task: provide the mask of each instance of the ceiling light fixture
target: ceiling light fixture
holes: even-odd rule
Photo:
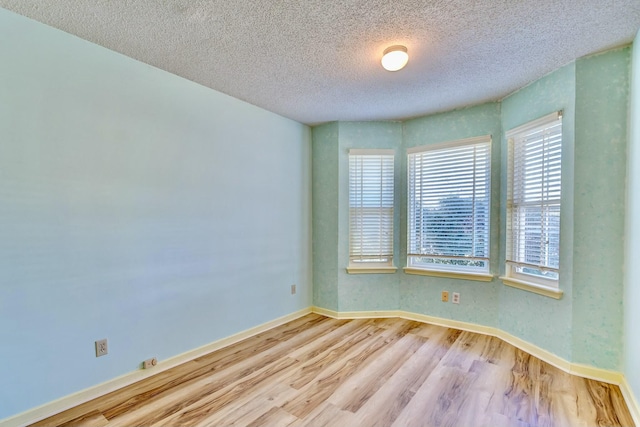
[[[399,45],[395,45],[391,46],[384,50],[383,55],[381,62],[383,67],[388,71],[397,71],[401,69],[408,63],[408,58],[407,47]]]

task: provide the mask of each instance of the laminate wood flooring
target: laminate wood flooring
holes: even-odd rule
[[[369,426],[633,426],[633,421],[617,386],[569,375],[497,338],[403,319],[338,320],[310,314],[154,376],[39,422],[33,426],[85,426],[89,427],[142,426],[331,426],[346,427]]]

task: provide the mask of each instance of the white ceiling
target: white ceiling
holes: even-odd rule
[[[640,25],[640,0],[241,0],[0,0],[0,6],[162,69],[303,123],[314,124],[330,121],[400,119],[449,110],[500,98],[579,57],[631,42]],[[408,46],[410,61],[405,69],[391,74],[380,67],[381,52],[393,43]]]

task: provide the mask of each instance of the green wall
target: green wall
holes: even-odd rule
[[[138,369],[143,360],[156,355],[160,361],[307,307],[311,304],[311,133],[308,127],[141,63],[62,32],[0,9],[0,276],[0,419],[10,416]],[[109,339],[109,355],[95,358],[94,340]],[[290,285],[296,283],[298,294],[290,295]]]
[[[523,88],[501,101],[410,120],[403,122],[379,122],[335,123],[321,127],[323,139],[313,139],[314,150],[325,150],[322,160],[314,159],[314,186],[331,182],[331,187],[319,189],[324,194],[331,194],[331,212],[324,206],[314,206],[314,223],[321,223],[337,245],[314,252],[314,271],[316,275],[329,258],[337,274],[335,281],[314,282],[314,296],[331,295],[333,304],[327,307],[319,297],[313,301],[318,306],[341,311],[400,310],[497,327],[570,361],[615,370],[622,368],[622,316],[624,215],[629,49],[623,48],[584,58],[561,68]],[[491,271],[496,277],[491,283],[404,274],[406,243],[406,148],[487,134],[492,134],[492,194]],[[558,300],[502,285],[497,276],[504,274],[504,227],[506,215],[506,146],[504,131],[558,110],[563,110],[563,206],[561,222],[561,256],[560,287],[564,292],[563,298]],[[400,216],[396,230],[396,265],[400,270],[394,274],[350,275],[346,273],[348,258],[348,187],[347,148],[396,148],[396,216]],[[461,293],[461,305],[440,303],[441,290]],[[317,182],[316,177],[331,174],[331,181]],[[338,130],[327,137],[327,126]],[[337,212],[337,218],[327,218]]]
[[[321,307],[338,311],[379,310],[396,310],[399,306],[399,291],[398,274],[382,275],[347,275],[346,270],[348,263],[349,242],[348,237],[348,153],[350,148],[398,148],[402,139],[402,124],[398,122],[385,122],[349,123],[342,122],[326,124],[313,128],[313,204],[314,208],[313,235],[313,250],[314,304]],[[400,163],[403,158],[396,152],[395,165],[395,187],[398,194],[402,178]],[[395,249],[394,258],[398,259],[400,235],[394,234]],[[399,230],[400,212],[396,209],[394,213],[395,230]]]
[[[394,178],[395,194],[399,194],[400,184],[403,180],[401,172],[402,155],[398,148],[402,140],[402,124],[398,122],[377,122],[363,123],[343,122],[339,124],[338,175],[339,193],[338,228],[338,275],[339,311],[384,310],[397,310],[399,305],[399,285],[398,281],[399,273],[391,274],[347,274],[346,269],[348,262],[349,247],[348,184],[348,153],[351,148],[385,149],[389,148],[396,149],[394,169]],[[394,258],[396,266],[398,261],[400,236],[398,232],[394,232]],[[400,230],[400,212],[394,208],[394,231]]]
[[[432,277],[407,275],[402,272],[406,255],[406,208],[406,147],[488,134],[500,135],[500,105],[493,103],[441,115],[401,122],[344,122],[327,124],[313,128],[314,232],[313,236],[314,254],[314,304],[324,308],[341,311],[404,310],[479,323],[496,325],[498,282],[484,283]],[[348,152],[350,148],[379,148],[396,150],[395,167],[396,200],[394,214],[395,265],[400,269],[394,274],[347,274],[348,256]],[[441,289],[462,292],[468,303],[457,306],[438,304]],[[499,156],[493,158],[492,196],[497,199],[499,195]],[[496,203],[492,213],[492,251],[498,252],[498,212]],[[494,139],[492,151],[500,153],[499,139]],[[492,266],[497,270],[497,257]]]
[[[338,220],[339,216],[338,202],[339,194],[338,160],[339,156],[338,131],[339,123],[329,123],[312,129],[312,171],[313,179],[312,194],[313,216],[313,299],[315,305],[333,310],[338,310],[338,267],[340,260],[337,251],[339,236]]]
[[[575,99],[575,64],[570,64],[542,78],[504,99],[502,103],[502,122],[504,131],[508,130],[553,112],[563,110],[562,190],[561,233],[561,258],[559,287],[565,292],[563,298],[558,300],[506,286],[500,286],[499,327],[504,330],[527,341],[546,349],[568,360],[572,360],[571,348],[573,277],[573,178]],[[507,160],[506,140],[503,135],[501,139],[503,149],[501,161],[501,196],[500,200],[501,224],[506,224],[506,171],[505,167]],[[500,274],[504,274],[505,246],[501,243],[500,256]],[[506,230],[502,226],[500,242],[504,242]]]
[[[640,402],[640,294],[640,241],[640,31],[636,36],[633,46],[629,124],[629,142],[628,153],[626,221],[625,256],[624,324],[624,374],[636,397],[636,400]]]
[[[491,218],[491,271],[497,275],[499,246],[499,215],[498,206],[500,182],[500,139],[501,131],[499,103],[490,103],[473,107],[406,121],[404,125],[404,137],[401,155],[405,161],[407,148],[485,135],[492,135]],[[497,326],[499,281],[495,278],[491,283],[407,274],[401,273],[401,310],[492,326]],[[407,187],[405,166],[399,200],[399,208],[402,213],[401,232],[401,257],[398,261],[398,267],[406,266],[407,239],[406,233],[407,221]],[[461,293],[461,303],[457,305],[440,302],[440,294],[442,290]]]
[[[625,195],[629,66],[630,52],[629,48],[581,59],[576,62],[576,111],[575,134],[574,222],[573,327],[573,361],[616,370],[621,370],[622,342],[622,319]]]

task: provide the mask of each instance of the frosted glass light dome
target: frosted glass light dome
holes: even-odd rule
[[[388,48],[384,50],[383,55],[381,62],[383,67],[384,68],[389,71],[397,71],[401,69],[408,63],[408,58],[407,47],[399,45],[388,47]]]

